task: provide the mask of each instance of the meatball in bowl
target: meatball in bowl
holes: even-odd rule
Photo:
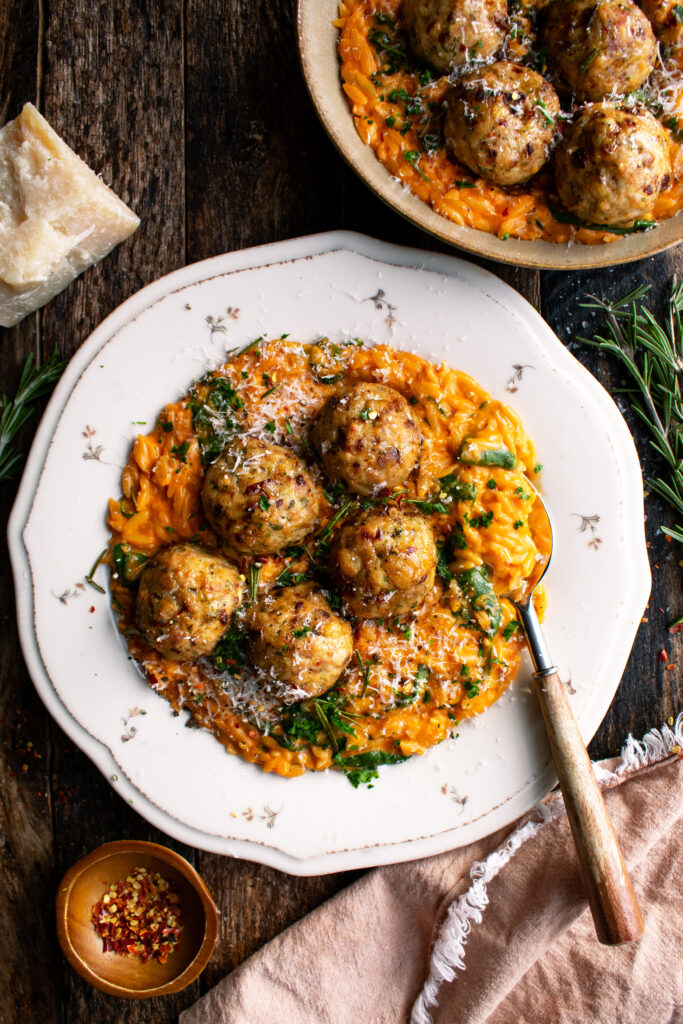
[[[343,483],[354,493],[370,495],[384,488],[391,489],[403,483],[416,466],[420,454],[421,432],[406,400],[397,390],[385,385],[368,382],[360,382],[329,398],[323,407],[313,427],[312,440],[327,474],[332,480]]]
[[[623,94],[638,88],[648,78],[654,67],[656,56],[656,43],[651,24],[645,14],[630,0],[554,0],[549,8],[542,36],[542,41],[567,90],[578,99],[597,101],[614,94]]]
[[[232,616],[245,598],[245,588],[237,568],[219,554],[188,543],[180,543],[162,549],[145,566],[141,574],[136,602],[136,619],[144,641],[167,658],[176,661],[191,661],[211,653],[229,627]]]
[[[669,183],[672,171],[670,135],[648,110],[625,109],[605,103],[586,106],[566,133],[556,153],[556,183],[559,196],[566,208],[589,224],[615,226],[630,226],[636,220],[652,213],[659,194]]]
[[[245,434],[227,446],[218,460],[208,468],[202,490],[202,506],[210,525],[227,548],[238,553],[254,555],[274,553],[301,541],[318,523],[323,494],[303,461],[296,454],[281,446]]]
[[[420,59],[440,73],[447,73],[452,69],[473,60],[484,60],[494,55],[503,46],[508,28],[507,0],[404,0],[402,11],[412,51]]]
[[[332,551],[332,567],[335,580],[340,589],[345,607],[350,613],[360,618],[380,618],[403,615],[418,609],[434,586],[437,557],[437,550],[431,524],[422,514],[392,504],[365,509],[343,524],[336,537]]]
[[[352,630],[349,623],[333,611],[321,589],[315,583],[305,583],[294,586],[271,590],[248,612],[247,625],[251,640],[251,653],[255,667],[270,681],[290,692],[290,701],[319,696],[332,688],[352,656],[353,648]]]
[[[556,131],[556,120],[560,112],[559,100],[552,86],[540,75],[531,69],[506,61],[499,61],[464,76],[449,93],[444,130],[446,148],[451,159],[465,165],[475,174],[502,186],[522,183],[538,172],[548,160]]]

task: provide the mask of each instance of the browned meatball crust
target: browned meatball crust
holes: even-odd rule
[[[171,660],[190,661],[210,653],[227,630],[232,616],[244,599],[244,586],[237,568],[220,555],[191,544],[181,543],[164,548],[146,564],[141,574],[136,603],[136,619],[145,642]]]
[[[446,146],[451,159],[464,164],[476,174],[500,185],[514,185],[528,180],[547,162],[556,130],[556,120],[560,110],[560,102],[552,86],[540,75],[531,69],[506,61],[499,61],[465,75],[449,93],[444,130]]]
[[[333,611],[321,590],[314,583],[305,583],[296,586],[270,590],[250,611],[246,622],[251,636],[253,663],[269,680],[290,689],[292,701],[320,695],[328,691],[335,683],[353,654],[352,630],[349,623]]]
[[[656,44],[650,21],[631,0],[554,0],[549,9],[541,38],[566,87],[579,100],[599,100],[614,94],[623,94],[639,87],[653,71],[656,54]]]
[[[405,481],[416,465],[420,453],[421,433],[405,398],[393,388],[380,384],[360,382],[329,398],[323,407],[313,427],[312,439],[327,474],[335,481],[342,481],[354,492],[368,496],[381,488],[393,488]]]
[[[669,184],[671,173],[671,140],[665,129],[648,111],[623,109],[607,104],[594,104],[584,108],[566,134],[556,153],[556,183],[559,196],[566,208],[590,224],[625,226],[653,211],[659,192]]]
[[[322,493],[303,461],[295,454],[283,447],[246,434],[228,445],[221,456],[207,471],[202,490],[202,502],[205,514],[211,526],[229,550],[252,555],[274,553],[289,545],[300,542],[316,525],[319,519]]]
[[[402,15],[414,54],[439,72],[444,73],[471,60],[483,60],[495,54],[503,45],[508,28],[507,0],[404,0]]]
[[[332,553],[332,569],[346,608],[353,615],[363,618],[380,618],[405,614],[419,608],[434,585],[437,553],[433,532],[429,521],[421,514],[393,504],[364,509],[343,525],[335,538]]]

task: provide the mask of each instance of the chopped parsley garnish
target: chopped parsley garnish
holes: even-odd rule
[[[456,180],[455,184],[458,190],[467,189],[476,187],[474,182],[467,180]]]
[[[286,566],[280,573],[275,580],[275,585],[282,587],[294,586],[307,581],[309,578],[305,572],[291,572]]]
[[[400,101],[404,101],[406,115],[410,116],[422,113],[422,102],[419,96],[412,96],[404,89],[395,89],[390,92],[388,96],[389,101],[395,103]]]
[[[306,625],[301,628],[292,630],[292,635],[296,638],[303,638],[309,633],[313,631],[313,627]]]
[[[161,429],[165,432],[171,432],[173,429],[173,423],[170,421],[160,423]]]
[[[496,489],[497,485],[495,479],[492,478],[487,481],[486,487],[490,489]]]
[[[380,13],[375,15],[375,19],[381,27],[372,29],[368,34],[368,40],[377,48],[378,54],[384,63],[381,74],[390,75],[410,65],[403,39],[394,22]]]
[[[186,463],[186,456],[190,446],[190,442],[184,442],[171,448],[171,452],[177,456],[181,462]]]
[[[223,672],[230,672],[232,667],[244,665],[246,660],[247,640],[246,634],[233,626],[219,641],[211,655],[211,661],[217,670]]]
[[[404,151],[403,155],[406,160],[421,177],[426,181],[430,181],[429,177],[421,169],[418,165],[421,153],[417,150],[410,150],[408,151]]]
[[[274,434],[276,430],[276,425],[274,420],[269,420],[264,426],[264,430]]]
[[[486,529],[489,528],[493,520],[494,516],[493,512],[485,513],[478,517],[474,517],[470,519],[470,526],[474,528],[482,528]]]
[[[239,428],[231,414],[242,409],[245,404],[229,379],[224,377],[215,377],[210,373],[195,385],[190,394],[187,405],[192,414],[194,427],[197,432],[201,452],[202,464],[206,465],[218,457]]]
[[[270,502],[268,498],[265,494],[261,494],[258,502],[259,506],[263,511],[267,511],[270,506]]]

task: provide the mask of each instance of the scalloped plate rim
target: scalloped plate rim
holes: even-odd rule
[[[632,441],[622,417],[596,380],[567,352],[536,311],[520,296],[491,273],[454,257],[391,245],[351,232],[328,232],[220,255],[175,271],[143,288],[111,313],[91,334],[70,362],[49,403],[35,437],[7,529],[15,583],[21,643],[33,682],[46,707],[64,730],[108,778],[122,772],[110,749],[84,728],[63,705],[43,665],[33,629],[31,596],[22,577],[29,559],[22,537],[54,432],[76,384],[96,353],[119,329],[165,295],[223,273],[281,263],[344,249],[399,266],[439,270],[439,264],[458,265],[458,273],[466,278],[489,279],[497,290],[503,289],[506,302],[527,317],[533,315],[557,355],[595,398],[628,449]],[[150,823],[189,845],[227,855],[245,857],[294,874],[308,875],[401,861],[444,851],[460,844],[450,833],[458,831],[458,823],[434,835],[346,850],[336,850],[312,857],[295,857],[277,848],[275,834],[273,844],[216,836],[180,822],[145,797],[125,776],[117,780],[116,791],[131,803]],[[646,602],[651,582],[643,538],[640,561],[634,564],[632,603]],[[538,800],[555,784],[553,767],[546,763],[534,776]],[[529,805],[516,806],[514,796],[503,802],[519,816]],[[637,461],[634,448],[627,454],[619,450],[626,462]],[[603,716],[590,726],[594,732]],[[481,837],[493,829],[483,829]]]

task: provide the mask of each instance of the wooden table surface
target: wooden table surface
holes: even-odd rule
[[[66,140],[143,219],[137,234],[40,311],[11,330],[0,331],[0,392],[14,393],[26,354],[58,350],[68,358],[112,309],[145,284],[185,264],[228,251],[324,230],[346,228],[424,249],[451,251],[389,211],[353,174],[326,137],[311,106],[298,64],[294,0],[118,0],[106,4],[75,0],[0,0],[0,124],[16,115],[25,101],[33,101]],[[353,872],[314,878],[291,878],[272,869],[184,848],[147,824],[123,803],[102,776],[50,719],[31,685],[20,651],[4,529],[18,481],[0,485],[1,560],[0,623],[0,1022],[168,1022],[265,942],[358,876]],[[91,989],[63,962],[57,945],[53,909],[56,886],[66,868],[101,842],[126,837],[160,841],[182,852],[202,873],[220,908],[220,938],[214,957],[199,983],[180,994],[146,1002],[122,1002]],[[619,690],[589,749],[593,758],[615,754],[629,730],[638,736],[678,713],[682,674],[657,658],[663,648],[673,663],[683,659],[683,637],[668,635],[665,625],[682,612],[680,548],[666,542],[656,527],[673,516],[652,497],[647,501],[647,526],[653,574],[652,597]],[[643,280],[652,284],[651,305],[660,311],[671,275],[683,267],[681,248],[625,267],[593,272],[543,273],[485,264],[537,306],[556,333],[608,388],[623,381],[613,365],[571,341],[588,317],[576,307],[579,297],[590,293],[616,298]],[[653,467],[643,429],[627,414],[647,474]],[[37,420],[24,429],[21,442],[27,451]]]

